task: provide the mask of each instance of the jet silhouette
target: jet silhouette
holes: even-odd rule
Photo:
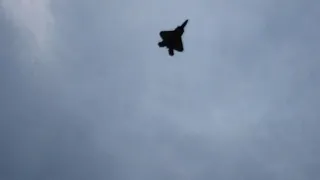
[[[178,27],[173,30],[169,31],[161,31],[159,34],[162,39],[162,41],[158,43],[158,46],[161,47],[167,47],[169,55],[172,56],[174,55],[174,50],[178,51],[179,52],[183,52],[184,50],[182,39],[182,36],[184,32],[184,29],[187,23],[188,23],[188,19],[186,20],[185,20],[181,26],[176,26]]]

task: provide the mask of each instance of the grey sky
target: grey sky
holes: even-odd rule
[[[89,180],[143,180],[147,179],[188,180],[312,180],[320,178],[319,112],[320,98],[319,68],[320,26],[320,1],[289,0],[197,1],[167,0],[157,1],[137,0],[133,1],[105,0],[1,0],[0,15],[0,176],[0,180]],[[174,28],[188,18],[189,22],[184,35],[185,52],[170,57],[166,50],[158,48],[159,31]]]

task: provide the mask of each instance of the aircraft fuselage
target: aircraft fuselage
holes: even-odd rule
[[[169,31],[161,31],[159,34],[162,39],[162,41],[158,43],[159,47],[167,47],[168,49],[169,55],[172,56],[174,55],[174,50],[179,51],[177,52],[181,52],[185,49],[183,47],[182,36],[184,32],[184,29],[186,25],[188,22],[188,20],[187,20],[180,26],[179,26],[173,30]]]

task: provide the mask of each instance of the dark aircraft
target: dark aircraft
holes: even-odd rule
[[[159,33],[161,38],[162,38],[162,41],[158,43],[158,46],[161,47],[167,47],[170,57],[174,55],[174,50],[175,50],[179,52],[183,52],[184,48],[183,47],[182,36],[184,32],[184,29],[187,23],[188,23],[188,19],[184,21],[184,23],[180,26],[174,29],[176,30],[166,31],[162,31]]]

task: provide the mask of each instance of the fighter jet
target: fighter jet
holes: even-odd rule
[[[181,26],[176,26],[178,27],[173,30],[169,31],[161,31],[159,34],[162,39],[162,41],[158,43],[158,46],[161,47],[166,47],[168,50],[169,55],[172,56],[174,55],[174,50],[178,51],[179,52],[183,52],[184,49],[182,40],[182,36],[184,32],[184,29],[188,22],[188,19],[184,21]]]

